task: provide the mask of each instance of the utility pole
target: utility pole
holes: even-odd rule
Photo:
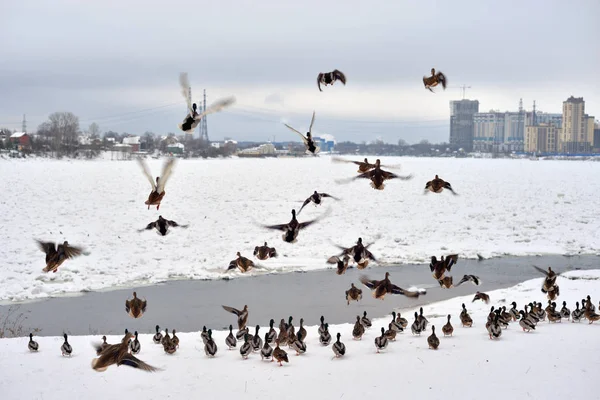
[[[204,116],[201,121],[200,126],[200,139],[204,141],[208,144],[209,142],[208,132],[207,125],[207,116]],[[207,108],[206,97],[206,90],[204,89],[203,103],[202,112],[205,112]]]
[[[22,128],[22,132],[27,133],[27,131],[26,116],[24,113],[23,115]]]

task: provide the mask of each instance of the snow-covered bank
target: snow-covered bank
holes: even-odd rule
[[[374,191],[365,179],[341,186],[333,180],[355,176],[356,165],[331,163],[328,156],[317,158],[291,159],[261,159],[180,160],[166,189],[166,195],[159,211],[147,209],[144,203],[151,188],[134,161],[95,161],[13,160],[0,162],[0,173],[8,193],[0,202],[1,228],[7,233],[0,250],[4,263],[0,272],[0,300],[20,300],[46,297],[87,290],[140,285],[174,279],[219,279],[237,251],[251,259],[254,247],[266,241],[277,249],[280,257],[260,262],[271,273],[330,268],[324,261],[338,251],[329,240],[350,247],[361,235],[367,243],[381,233],[381,238],[370,249],[382,263],[424,262],[433,254],[458,253],[462,257],[545,254],[598,254],[600,250],[600,208],[596,206],[600,163],[553,161],[537,163],[526,160],[496,160],[382,157],[382,164],[403,164],[399,174],[414,174],[412,181],[389,181],[384,191]],[[280,232],[262,229],[255,222],[273,224],[289,222],[292,208],[300,209],[302,202],[315,190],[340,197],[339,203],[328,198],[320,208],[309,204],[299,217],[300,221],[315,218],[331,206],[331,214],[322,221],[302,231],[296,244],[283,243]],[[71,244],[84,246],[90,254],[64,263],[56,274],[43,274],[44,256],[32,238],[57,241],[68,240]],[[183,224],[191,224],[188,229],[175,228],[165,237],[158,236],[155,231],[136,232],[160,215]],[[448,193],[423,195],[424,186],[436,173],[451,183],[460,196]],[[163,161],[148,159],[153,174],[159,174]]]
[[[348,353],[344,358],[333,360],[331,346],[323,347],[319,344],[316,326],[308,326],[307,353],[297,357],[286,347],[291,362],[280,367],[275,363],[263,362],[256,353],[243,361],[238,350],[227,351],[224,342],[227,332],[214,331],[213,336],[219,348],[216,359],[207,359],[199,333],[177,333],[181,346],[174,355],[166,355],[161,347],[152,343],[152,334],[140,334],[141,350],[138,358],[164,370],[153,374],[123,366],[112,366],[102,374],[91,369],[91,361],[96,355],[90,343],[103,335],[70,337],[73,353],[71,358],[61,356],[60,349],[63,340],[59,337],[38,337],[40,353],[30,353],[27,348],[28,338],[0,339],[0,391],[5,399],[55,399],[78,398],[94,399],[117,398],[132,392],[136,398],[160,399],[171,398],[230,398],[259,399],[333,398],[353,399],[394,397],[434,399],[539,399],[556,398],[597,399],[598,395],[592,382],[600,372],[597,355],[600,348],[598,324],[562,322],[558,323],[540,322],[532,333],[526,333],[514,322],[494,342],[488,338],[485,323],[490,307],[517,302],[519,308],[531,301],[547,302],[540,291],[541,278],[528,281],[511,288],[488,292],[492,301],[489,305],[479,302],[471,303],[472,295],[452,299],[425,307],[425,314],[441,341],[438,351],[429,350],[426,339],[430,332],[415,337],[408,331],[398,335],[380,355],[375,353],[374,339],[391,318],[377,319],[359,342],[351,339],[352,324],[329,326],[332,336],[340,332]],[[557,302],[566,301],[572,311],[576,303],[589,294],[596,305],[600,295],[600,270],[567,272],[557,280],[562,292]],[[458,319],[461,303],[465,303],[474,321],[473,328],[462,328]],[[451,314],[455,335],[444,338],[441,331],[447,314]],[[250,310],[249,326],[260,323],[264,335],[266,321],[254,321]],[[412,324],[413,308],[401,311]],[[108,343],[116,343],[122,336],[109,336]],[[288,315],[272,316],[277,322]],[[130,330],[136,330],[136,320],[132,320]],[[162,324],[164,328],[178,328]]]

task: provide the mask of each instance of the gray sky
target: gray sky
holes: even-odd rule
[[[462,98],[461,84],[471,85],[466,97],[480,100],[480,110],[516,110],[521,96],[528,110],[535,99],[539,110],[561,113],[563,101],[571,95],[585,97],[587,113],[600,119],[600,85],[597,72],[600,60],[600,0],[459,1],[349,0],[312,1],[264,0],[173,1],[137,0],[7,0],[0,3],[0,38],[0,126],[20,130],[23,112],[27,114],[29,132],[34,129],[54,111],[71,111],[80,117],[82,129],[96,120],[103,131],[111,130],[140,134],[148,130],[159,133],[178,132],[177,124],[186,116],[185,103],[179,91],[178,73],[188,72],[194,100],[200,100],[203,88],[207,88],[209,104],[220,97],[234,95],[237,99],[236,106],[208,118],[209,134],[214,141],[228,135],[239,140],[296,139],[280,122],[285,121],[301,130],[307,128],[312,111],[316,110],[315,133],[331,133],[339,141],[381,139],[395,143],[400,137],[412,143],[424,138],[437,142],[449,140],[449,101]],[[423,87],[422,78],[433,67],[447,74],[449,89],[432,94]],[[317,91],[316,74],[338,68],[346,74],[348,81],[345,87],[339,84]]]

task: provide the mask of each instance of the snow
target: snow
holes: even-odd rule
[[[68,337],[74,351],[71,358],[61,356],[62,337],[33,337],[40,345],[39,353],[30,353],[27,347],[28,337],[0,340],[0,391],[5,399],[54,399],[77,398],[96,399],[117,398],[132,392],[136,398],[154,399],[175,398],[208,398],[281,399],[332,398],[355,399],[396,397],[430,399],[525,399],[572,398],[580,400],[599,398],[593,383],[600,372],[597,356],[600,348],[598,324],[540,321],[534,331],[525,334],[514,321],[497,340],[489,340],[485,325],[490,306],[508,305],[514,300],[520,309],[529,301],[547,302],[541,291],[542,277],[505,289],[488,292],[491,299],[489,306],[481,302],[471,303],[471,295],[425,306],[424,313],[438,334],[440,345],[437,351],[428,349],[427,338],[431,331],[414,337],[409,330],[402,333],[380,355],[375,352],[374,339],[391,318],[375,319],[360,342],[351,339],[352,323],[329,327],[333,337],[340,331],[347,352],[344,358],[333,360],[331,346],[324,347],[319,344],[316,325],[307,327],[307,352],[299,357],[286,347],[290,362],[280,367],[274,362],[261,361],[259,353],[251,354],[249,360],[242,360],[238,349],[227,351],[224,341],[228,332],[212,330],[219,351],[214,359],[206,358],[199,332],[189,333],[177,332],[181,345],[175,355],[167,355],[160,346],[152,343],[152,333],[140,334],[141,351],[138,357],[163,371],[149,373],[124,366],[112,366],[105,372],[92,371],[91,362],[96,356],[90,343],[98,341],[103,335]],[[557,302],[566,301],[572,311],[576,303],[589,294],[596,305],[600,294],[600,270],[569,271],[557,279],[562,293]],[[462,328],[459,319],[461,303],[465,303],[474,322],[473,328]],[[441,330],[447,314],[452,314],[453,337],[443,337]],[[260,323],[264,335],[267,321],[253,321],[250,309],[249,326]],[[416,309],[399,310],[412,323],[411,316]],[[123,334],[107,336],[109,343],[117,343]],[[361,304],[352,303],[358,314],[362,312]],[[136,330],[136,320],[131,319],[130,331]],[[363,302],[381,301],[365,296]],[[284,316],[273,316],[277,324]],[[231,323],[235,326],[236,317],[232,315]]]
[[[360,235],[367,244],[382,235],[370,249],[382,264],[425,262],[433,255],[457,253],[466,258],[545,254],[600,254],[600,210],[598,203],[600,164],[592,162],[543,161],[533,162],[528,160],[380,157],[384,165],[401,164],[400,175],[414,174],[412,181],[388,180],[384,191],[375,191],[365,179],[342,185],[333,180],[356,176],[357,165],[332,163],[329,157],[309,158],[179,160],[166,187],[166,195],[158,212],[144,205],[151,187],[135,161],[110,161],[110,153],[96,161],[35,159],[0,161],[0,175],[7,190],[0,202],[1,228],[6,234],[0,249],[3,265],[0,271],[0,301],[20,301],[94,290],[145,285],[172,279],[213,279],[243,277],[238,271],[224,273],[237,251],[265,267],[244,275],[334,268],[324,262],[339,251],[331,242],[351,247]],[[292,208],[298,209],[315,189],[342,198],[339,202],[326,198],[321,206],[307,205],[299,217],[300,222],[323,215],[329,207],[332,212],[324,219],[300,232],[297,244],[283,243],[280,232],[261,228],[258,223],[271,224],[288,223]],[[55,274],[43,274],[44,257],[33,238],[83,246],[88,254],[65,262]],[[136,232],[160,216],[191,226],[187,229],[175,228],[164,238],[155,231]],[[459,196],[447,192],[423,195],[425,183],[437,174],[451,183]],[[254,247],[266,241],[280,253],[279,258],[259,261],[252,257]],[[163,160],[147,158],[153,176],[160,174]]]

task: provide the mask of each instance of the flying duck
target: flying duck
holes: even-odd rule
[[[162,174],[160,177],[156,177],[156,182],[152,177],[150,173],[149,168],[145,161],[141,158],[136,158],[144,174],[152,186],[152,190],[145,204],[148,205],[148,210],[152,206],[156,205],[158,211],[162,200],[166,194],[165,190],[165,186],[172,173],[175,162],[175,158],[170,158],[165,161],[163,165]]]
[[[146,230],[150,230],[154,228],[163,236],[167,235],[169,227],[177,227],[186,228],[190,225],[180,225],[176,222],[172,220],[168,220],[159,215],[157,220],[148,224],[145,228],[139,230],[139,232]]]
[[[389,279],[390,273],[386,271],[384,280],[370,280],[364,275],[360,277],[360,282],[367,287],[373,291],[372,295],[374,298],[383,300],[386,294],[403,295],[413,298],[417,298],[424,293],[417,291],[408,291],[397,286],[391,283]]]
[[[438,177],[436,174],[433,180],[426,182],[425,189],[424,193],[427,194],[429,191],[435,193],[441,193],[444,189],[448,189],[450,191],[455,195],[458,195],[453,189],[450,183]]]
[[[312,128],[314,123],[315,115],[314,110],[313,113],[310,125],[309,130],[306,134],[306,137],[300,132],[294,128],[287,124],[284,124],[285,126],[300,136],[306,148],[306,153],[316,155],[320,150],[313,140],[312,135]]]
[[[40,249],[46,254],[45,260],[46,266],[43,270],[43,272],[51,272],[56,273],[59,266],[67,260],[78,256],[82,254],[83,250],[82,248],[69,245],[68,241],[65,241],[57,246],[55,247],[55,242],[43,242],[36,239]]]
[[[244,304],[244,308],[241,311],[232,307],[222,305],[223,309],[238,316],[238,329],[240,330],[245,329],[248,318],[249,313],[248,306]]]
[[[324,86],[333,85],[336,81],[340,81],[344,86],[346,83],[346,78],[344,73],[336,69],[332,71],[324,73],[320,72],[317,77],[318,90],[322,92],[321,85],[322,83]]]
[[[338,201],[340,200],[339,198],[332,196],[326,193],[319,193],[315,190],[313,194],[304,201],[303,204],[298,212],[299,216],[303,208],[311,202],[313,202],[316,206],[321,204],[323,198],[331,198]]]
[[[298,221],[296,218],[296,213],[295,209],[292,209],[292,217],[291,221],[285,224],[271,225],[261,225],[265,228],[269,229],[280,230],[284,232],[282,238],[285,242],[292,243],[296,243],[298,235],[300,230],[305,228],[313,224],[318,221],[324,217],[324,215],[318,218],[300,223]]]
[[[138,318],[142,317],[146,310],[147,306],[147,300],[141,300],[137,297],[137,293],[133,292],[133,300],[126,300],[125,305],[125,309],[129,316],[133,318]]]
[[[360,174],[352,178],[346,179],[336,180],[336,182],[341,184],[348,183],[355,180],[360,178],[367,179],[371,180],[371,187],[377,190],[383,190],[385,187],[384,181],[392,179],[410,180],[414,176],[410,175],[406,176],[407,177],[400,176],[391,172],[382,170],[381,167],[380,160],[376,159],[375,168],[368,171]]]
[[[277,253],[275,248],[273,247],[269,247],[265,241],[263,246],[255,246],[255,247],[253,255],[260,260],[266,260],[270,258],[277,257]]]
[[[424,76],[423,81],[425,88],[433,92],[435,92],[431,89],[441,83],[444,90],[446,89],[447,84],[447,80],[445,75],[441,72],[436,73],[435,68],[431,68],[431,77]]]

